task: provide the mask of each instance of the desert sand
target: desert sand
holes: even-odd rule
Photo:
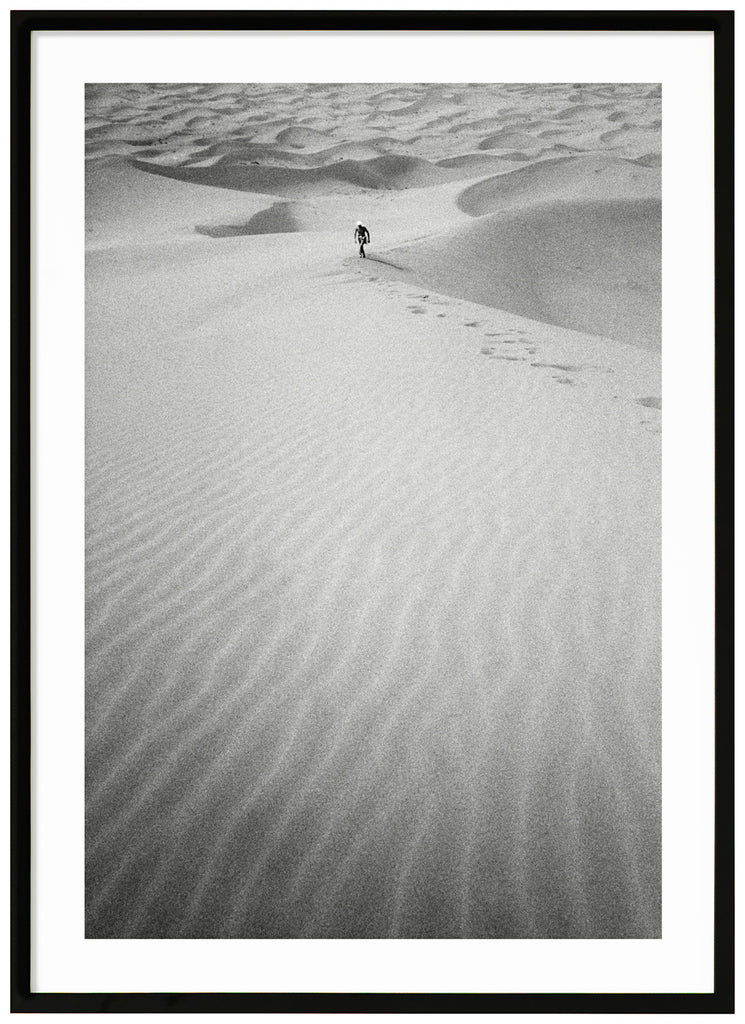
[[[89,87],[86,99],[86,934],[90,937],[291,937],[652,938],[660,935],[660,95],[654,85],[106,85]],[[358,219],[372,232],[367,261],[359,260],[352,232]]]

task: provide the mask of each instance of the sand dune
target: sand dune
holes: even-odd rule
[[[130,936],[552,936],[653,935],[658,928],[658,815],[656,810],[655,507],[649,448],[656,439],[639,428],[630,403],[612,400],[620,385],[598,369],[606,352],[585,341],[560,340],[499,316],[484,322],[483,307],[435,306],[416,316],[400,296],[359,281],[322,283],[296,268],[282,280],[287,323],[278,317],[276,293],[247,290],[227,319],[221,302],[207,320],[165,343],[148,340],[119,354],[110,327],[106,369],[92,379],[89,398],[89,544],[88,934]],[[220,280],[244,253],[239,248],[176,268],[184,310],[198,309],[208,264]],[[111,288],[122,298],[119,263],[93,265],[93,324]],[[510,363],[479,353],[486,333],[498,353],[535,351],[532,362]],[[130,282],[173,283],[154,258],[142,264]],[[556,382],[569,376],[588,394]]]
[[[179,180],[215,186],[231,190],[289,196],[345,192],[352,190],[421,188],[465,176],[460,169],[447,170],[420,158],[392,154],[365,160],[341,159],[334,163],[319,167],[303,168],[269,167],[222,159],[206,168],[194,165],[174,167],[142,161],[133,161],[133,165],[141,170],[172,177]]]
[[[661,167],[661,155],[657,152],[651,152],[642,155],[641,157],[637,158],[635,162],[641,166],[659,168]]]
[[[515,147],[531,149],[541,148],[541,142],[538,138],[523,131],[519,131],[509,128],[483,139],[479,145],[479,149],[485,150],[498,149],[511,149]]]
[[[602,142],[599,135],[608,130],[609,119],[622,112],[625,120],[637,125],[659,121],[660,100],[646,85],[619,86],[610,91],[593,87],[551,86],[415,86],[399,89],[359,83],[353,89],[319,85],[310,91],[305,87],[289,86],[235,85],[230,87],[116,86],[127,93],[127,102],[121,103],[108,86],[89,86],[86,95],[86,138],[89,156],[95,142],[126,142],[134,159],[142,157],[141,149],[159,146],[169,153],[181,146],[221,144],[230,158],[230,140],[237,139],[234,160],[241,160],[238,148],[248,140],[271,151],[256,158],[263,161],[274,153],[280,166],[287,163],[289,154],[306,156],[346,144],[368,142],[372,132],[389,136],[392,144],[410,147],[404,154],[433,161],[492,146],[488,139],[499,139],[500,133],[519,132],[522,142],[505,146],[512,152],[540,151],[539,137],[555,128],[568,133],[595,131],[589,148],[597,152],[611,146],[623,150],[623,141]]]
[[[327,212],[307,203],[287,202],[277,202],[267,209],[259,211],[246,221],[229,224],[196,225],[195,231],[214,238],[258,234],[272,234],[329,230],[331,226]]]
[[[512,170],[512,161],[508,160],[502,155],[497,156],[483,153],[466,153],[460,156],[451,157],[438,161],[438,166],[448,168],[460,168],[465,169],[477,176],[488,173],[492,174]]]
[[[172,182],[166,178],[142,173],[125,161],[113,161],[101,166],[86,165],[86,245],[90,247],[170,239],[175,235],[190,237],[198,223],[223,223],[231,219],[246,220],[267,206],[266,196],[242,195],[216,188]]]
[[[621,148],[627,153],[645,152],[658,136],[658,129],[653,127],[624,124],[619,128],[609,132],[603,133],[600,137],[601,142]]]
[[[615,104],[611,103],[600,103],[588,104],[578,103],[560,111],[555,115],[555,119],[561,121],[567,120],[572,121],[583,120],[589,117],[595,117],[599,113],[614,109]]]
[[[517,207],[526,207],[535,203],[562,200],[584,201],[592,199],[604,200],[661,198],[660,173],[640,171],[639,166],[627,160],[619,160],[609,156],[572,155],[543,161],[526,168],[486,179],[464,190],[458,198],[458,206],[474,217]]]
[[[289,146],[295,148],[307,148],[312,147],[318,149],[322,148],[329,143],[328,137],[322,133],[310,128],[292,127],[288,127],[277,134],[276,142],[283,146]]]
[[[409,276],[424,286],[536,320],[659,350],[660,342],[660,203],[656,199],[577,202],[541,202],[525,208],[479,217],[474,223],[394,252]]]
[[[612,125],[649,123],[659,116],[659,96],[650,85],[196,85],[90,85],[86,89],[86,935],[90,938],[296,937],[651,938],[660,935],[660,573],[659,138],[598,140]],[[517,123],[531,140],[557,126],[559,144],[596,147],[582,157],[525,146],[526,167],[478,144]],[[371,226],[369,260],[358,260],[351,233],[357,218]]]

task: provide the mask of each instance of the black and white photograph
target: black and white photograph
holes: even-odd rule
[[[661,240],[662,88],[658,82],[221,84],[88,82],[85,92],[85,931],[88,939],[659,939],[661,932]]]

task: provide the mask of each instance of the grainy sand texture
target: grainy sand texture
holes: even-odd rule
[[[88,937],[654,938],[660,936],[660,89],[650,85],[117,85],[89,85],[86,98],[86,773],[86,933]],[[364,262],[352,237],[359,219],[372,233]]]

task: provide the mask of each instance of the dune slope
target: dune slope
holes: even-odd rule
[[[591,200],[646,199],[661,197],[661,183],[659,173],[627,160],[610,157],[604,153],[550,159],[481,181],[465,189],[458,198],[458,207],[473,216],[481,216],[510,208],[560,200],[586,202]]]
[[[484,216],[469,224],[400,249],[393,254],[410,279],[443,292],[544,322],[655,349],[660,347],[660,205],[657,200],[535,203],[522,208]]]
[[[370,279],[374,264],[340,277],[307,235],[265,235],[172,246],[167,264],[158,250],[100,252],[90,257],[88,314],[90,361],[87,406],[88,937],[422,937],[653,936],[659,928],[659,721],[657,436],[640,422],[660,414],[636,402],[658,392],[652,357],[460,303]]]

